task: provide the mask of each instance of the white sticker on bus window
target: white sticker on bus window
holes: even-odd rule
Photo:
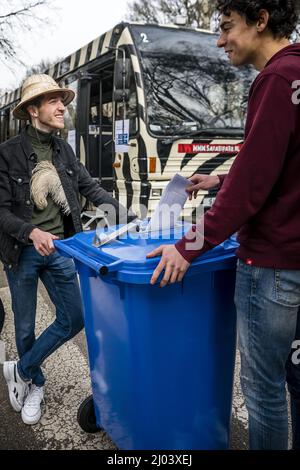
[[[149,41],[146,33],[140,33],[141,39],[142,37],[142,42],[145,43],[149,43]]]
[[[115,151],[118,152],[128,152],[129,132],[129,119],[124,119],[126,120],[116,120],[115,123]]]
[[[76,130],[69,130],[68,132],[67,141],[72,148],[75,154],[76,152]]]

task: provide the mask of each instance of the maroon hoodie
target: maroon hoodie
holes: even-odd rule
[[[222,242],[237,231],[240,245],[236,255],[251,265],[288,269],[300,269],[300,85],[300,43],[283,48],[271,58],[252,84],[249,95],[244,144],[225,179],[221,178],[222,185],[214,204],[201,221],[184,237],[176,243],[176,248],[189,263],[196,257]],[[191,245],[191,239],[196,234],[200,241],[199,249],[188,249],[186,242]],[[201,237],[201,225],[204,220],[204,241]]]

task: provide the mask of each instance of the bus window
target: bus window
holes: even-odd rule
[[[116,120],[125,119],[129,119],[129,134],[131,137],[136,134],[138,128],[137,105],[137,99],[136,86],[132,75],[132,79],[130,84],[129,93],[129,100],[125,102],[125,111],[124,108],[124,103],[120,102],[116,103]]]
[[[112,125],[113,119],[113,104],[111,100],[107,103],[103,103],[102,106],[102,116],[103,124],[106,125]]]
[[[14,118],[12,110],[14,108],[10,108],[9,117],[9,138],[10,138],[18,134],[19,129],[18,128],[18,121]]]
[[[0,117],[0,142],[3,142],[4,139],[3,138],[4,121],[4,114],[5,113],[1,112]]]
[[[75,98],[66,108],[64,116],[65,127],[60,132],[61,137],[62,137],[69,142],[73,149],[76,155],[76,135],[75,131],[76,127],[77,107],[77,100],[78,92],[77,94],[78,86],[78,80],[75,80],[70,83],[61,83],[61,86],[66,86],[71,89],[75,92]]]
[[[217,130],[229,128],[242,132],[249,87],[254,78],[255,73],[252,67],[245,67],[237,69],[227,63],[224,53],[216,47],[216,36],[211,34],[180,30],[180,41],[176,30],[146,26],[133,26],[135,40],[140,50],[147,104],[148,124],[151,133],[157,135],[187,135],[189,131],[194,132],[198,130],[204,131],[208,128]]]
[[[9,137],[9,109],[4,109],[1,113],[1,142],[2,142],[6,141]]]

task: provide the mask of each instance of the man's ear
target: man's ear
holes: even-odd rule
[[[267,10],[263,9],[262,8],[259,12],[259,18],[256,26],[259,33],[263,32],[266,28],[268,24],[269,20],[269,13]]]
[[[31,117],[38,117],[38,111],[36,106],[34,105],[30,105],[27,107],[27,111]]]

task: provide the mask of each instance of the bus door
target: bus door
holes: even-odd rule
[[[82,133],[85,143],[85,164],[91,176],[98,179],[102,187],[109,192],[113,191],[113,112],[112,94],[113,92],[113,65],[110,65],[100,70],[94,70],[83,77],[81,99],[81,103],[85,108],[84,113],[85,119],[81,126],[83,131]]]
[[[113,110],[112,96],[113,90],[113,67],[109,67],[101,71],[98,78],[92,80],[90,92],[89,123],[88,136],[90,161],[89,170],[93,177],[98,177],[103,188],[110,192],[114,191],[113,190]]]

